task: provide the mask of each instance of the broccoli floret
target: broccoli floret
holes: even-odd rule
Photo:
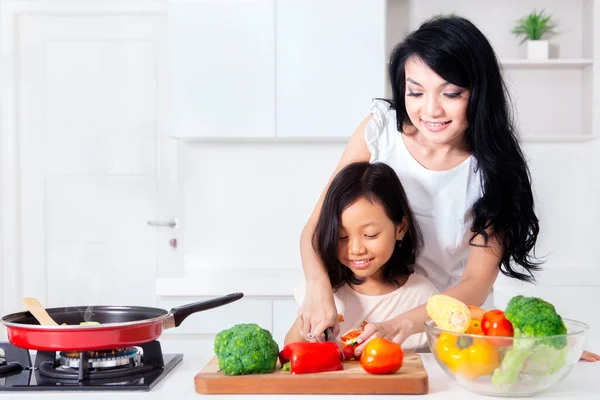
[[[269,373],[275,370],[279,349],[270,332],[262,328],[256,324],[238,324],[217,334],[214,344],[214,351],[218,358],[219,369],[226,375],[239,375]]]
[[[515,383],[519,378],[521,373],[539,375],[551,375],[561,369],[565,364],[568,351],[566,338],[565,336],[542,339],[534,339],[541,336],[563,335],[567,333],[567,329],[561,317],[557,313],[553,305],[539,298],[519,296],[512,297],[505,311],[505,316],[513,326],[515,337],[528,338],[533,339],[515,340],[512,349],[508,350],[503,359],[501,366],[494,371],[491,382],[496,386]]]
[[[515,337],[533,337],[559,335],[563,335],[567,333],[566,327],[560,316],[556,311],[553,305],[539,298],[533,297],[515,296],[509,302],[505,311],[505,317],[510,321],[513,326]],[[519,341],[516,343],[521,343],[527,346],[531,346],[542,343],[560,349],[566,346],[566,337],[548,339],[541,341]]]

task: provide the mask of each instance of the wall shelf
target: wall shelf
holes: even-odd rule
[[[539,60],[517,59],[508,59],[500,60],[502,67],[524,67],[547,68],[580,68],[593,65],[593,59],[589,58],[582,58],[578,59],[557,59]]]
[[[554,135],[549,134],[545,135],[540,135],[530,134],[528,135],[522,135],[521,141],[525,142],[534,143],[542,143],[546,142],[551,143],[578,143],[592,141],[597,139],[597,135],[590,134]]]

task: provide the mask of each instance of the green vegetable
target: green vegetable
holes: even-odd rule
[[[505,317],[512,323],[515,337],[533,338],[529,340],[515,340],[512,349],[508,350],[503,359],[501,366],[493,372],[492,383],[496,386],[515,383],[522,373],[540,376],[553,374],[560,370],[565,364],[568,350],[565,336],[547,338],[543,339],[534,339],[541,336],[563,335],[568,332],[561,317],[557,313],[553,305],[539,298],[533,297],[515,296],[509,302],[505,311]]]
[[[270,373],[275,370],[279,349],[270,332],[262,328],[256,324],[238,324],[217,334],[214,344],[214,351],[218,358],[219,369],[226,375],[236,375]]]
[[[557,349],[554,347],[542,344],[536,347],[533,352],[527,360],[522,373],[532,376],[542,376],[554,374],[559,371],[565,365],[568,352],[568,346],[561,349]]]
[[[511,384],[515,382],[519,379],[524,362],[531,353],[527,350],[521,350],[513,348],[513,349],[507,351],[502,361],[501,366],[494,371],[491,381],[494,386],[499,387],[506,384]]]
[[[505,311],[505,316],[513,325],[515,337],[533,337],[559,335],[563,335],[568,332],[561,317],[557,313],[553,305],[539,298],[533,297],[515,296],[509,302]],[[557,349],[561,349],[567,345],[566,338],[564,336],[557,338],[551,338],[540,341],[515,341],[523,346],[531,346],[542,343],[547,344]]]
[[[81,322],[80,325],[83,326],[99,325],[101,323],[94,321],[84,321],[86,322]]]

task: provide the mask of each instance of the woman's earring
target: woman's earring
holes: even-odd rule
[[[400,240],[397,240],[397,247],[400,248],[402,247],[402,239],[398,239]]]

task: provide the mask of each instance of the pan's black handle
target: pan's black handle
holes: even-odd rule
[[[221,297],[205,301],[197,302],[170,309],[170,313],[173,315],[175,326],[177,327],[190,315],[194,313],[218,307],[238,300],[243,297],[243,293],[231,293],[231,294]]]

